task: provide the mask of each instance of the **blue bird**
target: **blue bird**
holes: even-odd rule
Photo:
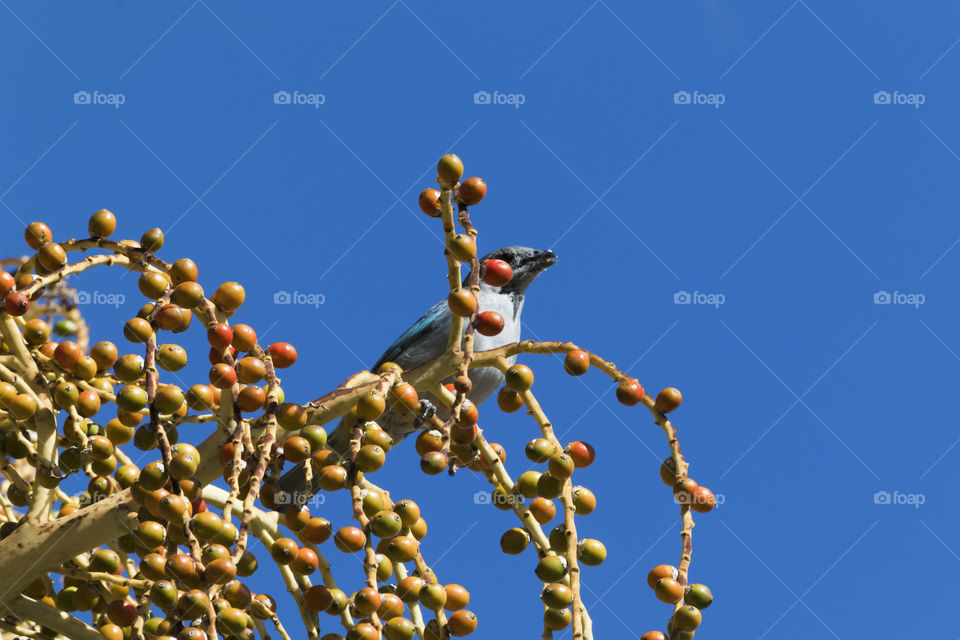
[[[477,352],[492,349],[521,340],[521,316],[527,288],[544,270],[558,261],[550,250],[537,250],[526,247],[510,246],[491,252],[479,260],[498,259],[507,262],[513,270],[512,280],[502,287],[491,286],[481,281],[478,302],[480,311],[495,311],[504,318],[504,329],[497,336],[485,336],[475,333],[474,348]],[[385,362],[394,362],[405,370],[411,370],[428,362],[445,351],[450,329],[451,313],[445,300],[436,304],[399,337],[384,353],[370,371],[376,372]],[[477,407],[495,393],[505,379],[498,369],[490,367],[470,369],[469,375],[472,385],[467,396]],[[411,413],[401,414],[388,410],[377,422],[397,443],[419,428],[421,418]],[[291,499],[304,489],[305,478],[302,463],[279,478],[279,486]],[[344,423],[345,418],[330,435],[327,446],[342,455],[346,453],[352,433]],[[435,400],[430,394],[425,393],[420,395],[433,407]],[[469,279],[469,273],[464,280],[465,285]]]

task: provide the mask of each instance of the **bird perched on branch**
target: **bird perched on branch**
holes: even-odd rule
[[[481,280],[477,308],[482,311],[495,311],[504,318],[504,329],[494,337],[475,333],[474,351],[484,351],[519,341],[521,333],[521,316],[527,288],[543,271],[557,262],[557,257],[550,250],[536,250],[528,247],[510,246],[491,252],[480,260],[481,264],[490,259],[498,259],[508,263],[514,274],[508,283],[500,287],[488,285]],[[451,312],[445,300],[435,305],[400,336],[384,353],[370,371],[377,372],[382,364],[392,361],[405,370],[411,370],[428,362],[445,351],[450,331]],[[471,388],[466,397],[478,406],[491,396],[504,381],[504,376],[498,369],[491,367],[470,369]],[[403,414],[389,410],[376,422],[398,443],[420,427],[418,417],[410,413]],[[279,479],[279,487],[291,499],[303,491],[305,480],[302,462]],[[346,453],[352,433],[343,419],[330,435],[327,446],[342,455]],[[464,285],[469,282],[469,273],[464,280]],[[426,406],[432,408],[428,399]]]

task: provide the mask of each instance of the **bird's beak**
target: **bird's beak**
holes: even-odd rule
[[[557,263],[558,259],[556,255],[551,250],[542,250],[534,254],[527,259],[527,261],[533,264],[540,269],[545,269]]]

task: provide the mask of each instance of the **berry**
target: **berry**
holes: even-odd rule
[[[703,486],[699,486],[691,493],[691,509],[699,513],[707,513],[713,509],[716,505],[716,500],[714,495],[711,490]]]
[[[470,206],[478,204],[486,196],[487,188],[485,181],[481,178],[477,177],[471,177],[464,181],[460,186],[458,197],[459,201],[465,205]]]
[[[579,561],[586,566],[597,566],[603,563],[607,554],[605,546],[598,540],[592,539],[584,539],[579,542],[577,553]]]
[[[461,262],[470,262],[476,255],[477,250],[475,238],[472,234],[457,234],[448,240],[448,247],[451,253]]]
[[[237,282],[230,281],[221,284],[211,297],[211,301],[225,311],[233,311],[239,308],[245,302],[245,289]]]
[[[110,237],[116,229],[116,219],[113,213],[105,209],[101,209],[93,214],[90,218],[88,224],[88,229],[91,237],[105,239]]]
[[[154,253],[160,250],[164,244],[164,235],[162,230],[158,228],[152,228],[141,235],[140,245],[143,250],[150,253]]]
[[[212,348],[222,351],[231,345],[234,335],[233,329],[228,324],[220,323],[208,329],[207,334],[208,341]]]
[[[542,593],[541,598],[545,605],[552,609],[561,609],[570,605],[573,601],[573,592],[569,587],[561,583],[551,583],[546,586]]]
[[[52,234],[50,228],[45,224],[41,222],[33,222],[28,225],[25,230],[25,240],[29,247],[35,250],[40,248],[44,243],[52,241]]]
[[[584,468],[590,466],[595,459],[595,452],[592,446],[585,442],[579,441],[574,441],[569,443],[565,451],[572,458],[576,468]]]
[[[495,336],[502,332],[504,325],[504,319],[500,314],[494,311],[486,311],[478,314],[475,323],[476,330],[481,334],[485,336]]]
[[[671,387],[660,391],[655,401],[655,408],[664,413],[669,413],[678,408],[682,401],[682,397],[680,391],[675,388]]]
[[[439,185],[445,189],[453,187],[459,181],[463,174],[463,164],[459,157],[454,154],[447,154],[440,159],[437,166],[437,176]]]
[[[462,288],[458,288],[450,293],[447,299],[448,306],[455,315],[462,317],[469,317],[477,310],[477,300],[475,295],[470,289]]]
[[[634,406],[640,402],[644,395],[644,390],[641,384],[636,379],[632,379],[621,382],[616,391],[616,396],[619,402],[627,406]]]
[[[695,607],[701,610],[708,608],[713,603],[713,597],[711,591],[706,585],[700,584],[694,584],[689,586],[684,598],[684,603]]]
[[[441,193],[437,189],[428,188],[421,192],[418,199],[418,203],[421,210],[427,215],[435,218],[441,215],[439,200]]]
[[[534,381],[533,371],[525,365],[521,364],[513,364],[505,373],[505,379],[506,385],[515,391],[521,393],[529,389],[532,385]]]
[[[21,316],[25,314],[29,308],[30,302],[26,295],[19,291],[15,291],[7,294],[4,303],[4,308],[7,313],[12,316]]]
[[[272,344],[267,348],[275,368],[286,368],[291,366],[296,362],[298,355],[296,350],[291,344],[284,342],[278,342]]]
[[[672,619],[677,629],[681,631],[693,631],[700,625],[702,618],[700,610],[693,606],[687,606],[682,607],[675,612]]]
[[[667,577],[674,579],[678,576],[677,570],[675,567],[668,565],[659,565],[655,567],[648,573],[647,580],[648,585],[651,589],[655,587],[656,583],[659,579]]]
[[[681,601],[684,590],[677,580],[667,577],[658,579],[654,586],[654,591],[655,595],[660,601],[671,604],[675,604]]]
[[[588,371],[590,364],[590,359],[589,354],[585,351],[577,349],[567,353],[564,360],[564,368],[567,373],[574,376],[580,376]]]
[[[464,608],[453,613],[448,619],[448,629],[451,635],[457,637],[465,636],[470,634],[476,629],[478,622],[476,615],[472,612]]]
[[[51,272],[59,269],[67,263],[67,256],[65,251],[58,243],[48,242],[40,247],[37,254],[37,259],[42,267]]]
[[[522,396],[511,388],[505,386],[500,389],[497,396],[497,404],[501,410],[508,413],[512,413],[520,409],[524,404]]]
[[[485,283],[491,286],[500,287],[506,285],[512,279],[513,273],[510,264],[502,260],[496,259],[487,259],[482,266],[482,278]]]

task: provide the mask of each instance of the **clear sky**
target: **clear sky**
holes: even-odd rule
[[[3,255],[22,253],[21,223],[44,219],[59,238],[85,235],[88,214],[107,207],[120,218],[118,235],[135,239],[153,225],[168,231],[164,258],[193,257],[207,289],[234,278],[246,286],[247,303],[235,318],[298,347],[301,361],[282,378],[289,399],[309,401],[374,361],[398,334],[445,293],[440,223],[419,213],[415,196],[433,183],[436,158],[454,150],[490,187],[474,214],[482,252],[513,243],[555,250],[560,260],[530,290],[524,320],[527,338],[574,340],[632,372],[650,391],[676,385],[686,400],[674,416],[694,477],[725,500],[712,514],[697,517],[691,580],[708,584],[716,595],[698,638],[886,638],[897,628],[917,637],[953,637],[960,531],[954,484],[960,456],[955,401],[960,352],[956,275],[960,262],[960,176],[959,9],[955,2],[696,1],[692,2],[447,3],[405,0],[346,3],[115,2],[44,4],[1,0],[0,211]],[[599,638],[630,638],[665,626],[669,607],[656,601],[643,582],[651,566],[680,560],[678,509],[656,473],[667,443],[645,410],[617,405],[611,384],[597,373],[573,380],[553,358],[531,358],[538,396],[562,435],[594,444],[598,463],[576,476],[597,494],[600,505],[579,530],[607,543],[607,564],[584,571],[584,594]],[[498,549],[498,536],[516,520],[473,498],[485,486],[474,476],[424,477],[406,441],[377,476],[382,485],[420,502],[430,526],[423,553],[442,579],[470,587],[482,637],[536,637],[541,617],[533,555],[506,557]],[[120,326],[142,303],[133,278],[102,270],[76,283],[83,291],[126,294],[121,308],[89,305],[95,339],[120,339]],[[481,416],[489,437],[507,445],[509,470],[526,471],[521,446],[537,432],[531,419],[486,407]],[[360,562],[331,550],[345,589],[361,587]],[[203,382],[207,364],[200,333],[192,333],[190,375]],[[345,500],[337,495],[322,512],[337,525],[348,525]],[[266,566],[253,587],[283,595],[275,571]],[[318,304],[274,304],[277,292],[299,292]]]

